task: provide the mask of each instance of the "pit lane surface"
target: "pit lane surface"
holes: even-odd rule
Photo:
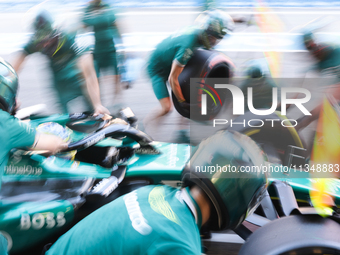
[[[143,71],[143,64],[147,58],[150,51],[156,43],[168,34],[192,22],[197,15],[198,10],[190,8],[182,9],[173,8],[167,9],[126,9],[118,15],[124,37],[124,42],[129,50],[128,57],[136,59],[136,70],[133,74],[137,79],[129,90],[123,90],[120,95],[114,95],[114,87],[112,81],[106,77],[100,79],[102,98],[104,105],[113,110],[122,106],[130,106],[140,121],[140,126],[156,140],[171,142],[176,141],[176,129],[187,127],[187,123],[174,110],[169,116],[164,118],[159,122],[143,127],[142,121],[148,113],[158,106],[158,102],[153,93],[150,82]],[[332,19],[340,13],[340,9],[288,8],[277,8],[272,10],[279,17],[285,26],[281,34],[277,34],[268,46],[267,36],[260,34],[257,26],[246,24],[237,25],[233,35],[220,45],[220,50],[230,57],[237,67],[242,67],[247,60],[264,57],[262,51],[275,50],[282,52],[281,77],[291,78],[306,77],[305,71],[313,61],[311,57],[304,50],[298,42],[300,27],[317,18],[321,20]],[[23,107],[41,103],[47,104],[46,114],[59,112],[54,91],[51,87],[51,75],[46,58],[38,54],[27,57],[20,74],[20,88],[19,97]],[[23,32],[21,19],[22,13],[2,13],[0,17],[0,50],[2,57],[10,62],[14,59],[15,53],[27,38],[26,31]],[[208,249],[208,254],[236,254],[241,246],[240,242],[235,241],[236,235],[230,236],[231,232],[227,232],[219,236],[212,242],[204,242]],[[227,10],[234,16],[241,16],[251,20],[255,10],[248,8],[228,8]],[[337,21],[335,17],[334,24],[327,26],[321,31],[332,40],[337,40],[338,35],[334,34]],[[227,237],[232,237],[226,244]],[[239,68],[236,73],[241,73]]]

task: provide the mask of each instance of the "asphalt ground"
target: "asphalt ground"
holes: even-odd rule
[[[137,78],[129,90],[122,89],[120,94],[115,94],[113,81],[108,77],[100,77],[100,85],[103,104],[113,111],[119,107],[128,106],[133,110],[139,120],[140,128],[144,130],[156,140],[168,142],[175,142],[177,138],[177,130],[187,128],[189,124],[174,110],[157,123],[150,123],[145,127],[142,121],[151,112],[159,107],[159,103],[153,93],[149,80],[141,64],[139,70],[135,74]],[[186,8],[182,9],[159,9],[155,8],[149,9],[126,9],[118,15],[121,26],[121,33],[125,34],[132,33],[169,33],[192,23],[199,10]],[[56,113],[60,111],[51,82],[52,75],[49,69],[47,59],[38,53],[27,58],[19,74],[20,82],[19,98],[23,107],[29,106],[40,103],[47,104],[45,114]],[[284,24],[283,33],[291,33],[315,19],[322,20],[329,25],[321,29],[325,33],[336,33],[337,15],[340,13],[340,9],[291,8],[276,8],[271,9]],[[318,77],[318,73],[306,72],[307,68],[314,62],[307,52],[301,51],[289,51],[281,52],[281,70],[280,77],[287,78],[293,78]],[[252,33],[256,43],[256,36],[259,32],[259,27],[253,24],[254,10],[249,8],[228,8],[227,10],[235,17],[243,17],[250,22],[236,26],[234,33],[248,33],[251,37]],[[12,34],[27,32],[23,29],[22,18],[23,13],[1,13],[0,18],[0,35],[6,33]],[[236,74],[240,74],[245,62],[251,59],[264,57],[263,51],[253,51],[248,48],[242,51],[224,51],[223,53],[230,57],[237,67]],[[208,254],[237,254],[240,244],[227,244],[218,242],[210,243],[206,246],[210,246]],[[145,62],[149,54],[148,50],[141,52],[137,50],[129,53],[130,57],[137,58]],[[16,56],[17,52],[3,52],[2,57],[11,63]],[[327,23],[327,19],[336,21],[330,24]],[[265,44],[262,50],[266,50]],[[78,111],[77,106],[74,111]]]

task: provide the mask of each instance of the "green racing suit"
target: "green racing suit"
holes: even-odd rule
[[[65,33],[61,33],[58,40],[58,48],[52,56],[48,56],[53,74],[53,83],[58,95],[61,106],[64,113],[68,113],[68,102],[77,97],[82,96],[85,104],[86,110],[92,110],[91,102],[89,101],[88,96],[84,91],[86,91],[84,78],[81,70],[78,66],[77,61],[82,54],[89,52],[89,48],[85,47],[80,47],[76,44],[74,35]],[[43,49],[32,39],[25,45],[24,50],[27,55],[37,52],[43,53]]]
[[[320,70],[322,74],[326,75],[326,76],[330,75],[335,76],[335,81],[336,83],[340,82],[340,46],[338,45],[333,45],[325,44],[323,49],[326,53],[323,59],[319,61],[316,65],[316,69]]]
[[[10,150],[14,148],[21,147],[29,147],[33,145],[35,138],[36,130],[25,123],[20,121],[8,113],[4,111],[0,110],[0,142],[1,146],[0,149],[0,180],[7,164],[8,159]],[[1,189],[1,182],[0,187]]]
[[[151,79],[153,89],[156,96],[158,100],[163,98],[170,97],[167,89],[166,83],[170,74],[171,69],[173,61],[175,61],[181,66],[185,66],[188,62],[192,56],[194,50],[201,46],[199,41],[199,37],[200,29],[193,27],[189,27],[177,32],[165,39],[160,43],[156,47],[156,48],[152,53],[149,59],[147,66],[148,73]]]
[[[0,163],[0,189],[1,187],[1,178],[5,170],[8,160],[10,150],[17,147],[28,147],[32,146],[35,140],[36,131],[24,122],[19,121],[7,112],[0,110]],[[4,255],[7,254],[7,242],[5,237],[0,233],[0,255]]]
[[[110,6],[101,2],[99,6],[92,4],[86,7],[83,18],[83,23],[87,26],[93,28],[94,32],[95,39],[94,58],[95,68],[98,77],[101,69],[106,68],[112,68],[115,74],[118,74],[117,59],[116,50],[115,45],[113,40],[115,36],[120,36],[115,24],[116,18],[114,13]]]

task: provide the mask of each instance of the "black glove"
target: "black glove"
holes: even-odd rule
[[[182,109],[184,109],[188,111],[190,111],[190,104],[188,102],[184,101],[182,102],[180,102],[179,105],[180,105]]]

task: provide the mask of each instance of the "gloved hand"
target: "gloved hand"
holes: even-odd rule
[[[188,111],[190,111],[190,103],[189,103],[185,101],[179,103],[181,107],[182,108]]]

